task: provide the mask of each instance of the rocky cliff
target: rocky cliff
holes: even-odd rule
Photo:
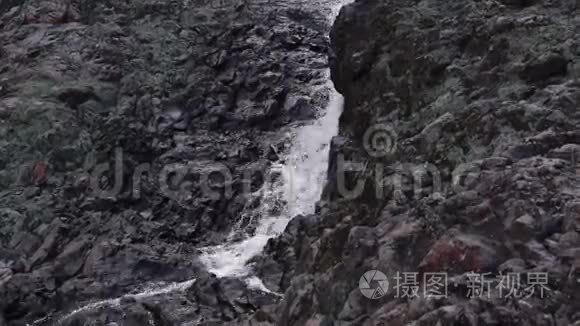
[[[578,104],[580,100],[580,22],[577,0],[421,0],[359,0],[343,9],[332,30],[330,52],[325,16],[317,10],[329,1],[75,0],[7,0],[0,3],[0,325],[325,325],[574,325],[580,322],[580,199],[577,157],[580,145]],[[243,177],[244,171],[265,171],[288,148],[287,130],[313,118],[327,100],[322,90],[330,53],[334,84],[346,99],[338,136],[333,139],[326,189],[314,215],[298,217],[252,261],[255,272],[273,293],[249,289],[241,279],[210,276],[197,258],[199,247],[223,243],[234,224],[252,234],[252,213],[261,202],[245,198],[244,187],[259,188],[263,180]],[[374,269],[387,275],[375,297],[366,298],[361,277]],[[445,275],[445,295],[426,295],[427,275]],[[229,171],[232,178],[220,178],[211,171]]]
[[[314,118],[327,99],[319,86],[326,84],[328,29],[324,14],[300,1],[104,0],[13,0],[0,3],[0,325],[52,325],[58,323],[76,325],[151,325],[220,323],[256,309],[257,301],[240,280],[217,280],[209,275],[197,258],[199,247],[222,243],[235,224],[252,233],[251,214],[260,201],[245,196],[261,186],[261,177],[289,144],[286,134],[292,126]],[[171,282],[187,281],[198,278],[197,286],[177,295],[152,295]],[[67,318],[63,316],[82,306],[89,307]]]
[[[334,138],[328,184],[316,215],[295,219],[280,238],[270,243],[258,267],[271,285],[287,291],[278,311],[278,325],[569,325],[580,323],[579,305],[580,281],[580,182],[575,152],[580,149],[579,106],[580,100],[580,18],[576,1],[545,0],[525,1],[360,0],[342,10],[332,32],[334,82],[347,101],[340,122],[340,135]],[[369,269],[384,272],[389,282],[377,299],[368,299],[359,291],[359,280]],[[447,296],[427,296],[423,290],[430,272],[447,274]],[[506,276],[512,276],[512,293],[507,293]]]

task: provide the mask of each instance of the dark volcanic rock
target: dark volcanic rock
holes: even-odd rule
[[[347,101],[340,122],[340,135],[333,140],[326,193],[308,227],[297,227],[304,222],[291,223],[284,234],[270,243],[256,266],[268,282],[286,292],[277,310],[277,325],[566,325],[580,322],[578,292],[579,233],[577,207],[580,186],[574,150],[580,143],[578,105],[580,98],[578,51],[580,25],[577,8],[564,1],[418,1],[402,0],[360,1],[343,8],[332,32],[333,58],[332,77]],[[546,275],[544,295],[538,291],[514,298],[497,292],[504,273],[518,273],[522,289],[534,283],[530,273]],[[384,272],[391,284],[383,297],[374,301],[363,296],[358,287],[361,276],[370,269]],[[432,272],[448,273],[447,297],[437,298],[423,296],[424,274]],[[418,296],[404,297],[397,293],[397,276],[404,272],[417,273]],[[492,289],[480,296],[468,297],[470,273],[484,274]],[[360,168],[354,172],[344,172],[344,160]]]
[[[304,7],[296,1],[270,1],[263,4],[245,1],[108,0],[0,1],[0,325],[53,324],[66,313],[87,303],[104,299],[109,301],[73,315],[66,323],[105,325],[180,325],[204,318],[216,324],[255,311],[263,303],[243,302],[243,284],[224,290],[227,300],[236,302],[232,311],[209,305],[200,312],[189,302],[183,288],[178,293],[139,297],[133,302],[118,302],[114,300],[158,282],[179,282],[197,277],[204,269],[196,259],[197,247],[221,242],[242,215],[249,216],[259,200],[248,206],[247,189],[256,190],[273,160],[286,150],[287,132],[296,121],[312,119],[325,102],[313,88],[326,84],[329,23],[316,6]],[[252,177],[244,177],[253,168]]]
[[[346,101],[339,134],[332,142],[327,185],[315,215],[295,217],[281,236],[269,242],[263,255],[252,260],[256,273],[272,291],[283,292],[285,297],[250,289],[242,280],[209,275],[196,257],[198,247],[220,243],[238,221],[250,232],[255,226],[237,220],[261,203],[245,195],[259,189],[269,167],[286,149],[286,132],[300,121],[312,119],[326,102],[324,89],[328,53],[327,21],[319,11],[322,2],[284,1],[78,0],[0,1],[0,325],[322,325],[573,325],[580,322],[580,195],[576,152],[580,147],[579,18],[575,1],[542,0],[466,1],[361,0],[343,9],[333,30],[332,77]],[[529,273],[546,273],[545,291],[508,299],[495,292],[488,296],[468,298],[472,273],[483,273],[495,290],[506,273],[519,273],[522,287],[533,285]],[[417,272],[420,289],[426,273],[443,272],[448,276],[447,297],[401,297],[395,286],[400,272]],[[370,300],[358,289],[361,276],[368,270],[381,270],[391,285],[379,300]],[[345,160],[357,168],[343,176]]]

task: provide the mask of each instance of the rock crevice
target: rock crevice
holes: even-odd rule
[[[578,322],[580,235],[576,226],[580,184],[575,151],[580,145],[577,108],[580,98],[579,34],[580,22],[576,5],[566,1],[518,1],[362,0],[343,8],[332,30],[332,77],[338,90],[345,96],[345,109],[340,121],[340,134],[332,142],[328,184],[317,214],[292,223],[284,234],[268,246],[261,266],[284,266],[286,275],[293,275],[278,311],[279,325],[570,325]],[[359,279],[368,270],[379,270],[387,276],[390,286],[382,298],[370,301],[359,291]],[[435,298],[422,295],[427,273],[447,274],[447,296]],[[506,274],[518,277],[518,297],[500,292]],[[491,290],[474,296],[473,275],[484,277]],[[417,286],[416,295],[402,295],[402,273],[408,273],[407,286]],[[340,161],[359,164],[357,170],[345,173]],[[344,184],[349,191],[362,184],[355,196],[345,197]],[[537,287],[537,276],[542,275],[543,292]],[[389,132],[374,136],[376,130]]]

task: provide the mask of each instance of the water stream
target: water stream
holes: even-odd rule
[[[262,251],[268,240],[280,234],[294,216],[314,213],[316,203],[319,199],[325,182],[331,138],[337,134],[339,118],[343,108],[343,98],[335,89],[330,77],[330,70],[326,74],[327,82],[323,91],[328,94],[328,103],[324,111],[319,113],[319,118],[294,130],[292,148],[281,163],[273,166],[272,173],[277,173],[282,176],[271,183],[267,183],[261,191],[262,200],[256,216],[259,216],[258,226],[253,235],[239,241],[202,249],[201,261],[206,265],[209,271],[220,277],[237,277],[245,279],[248,286],[270,292],[257,277],[251,275],[251,268],[247,267],[247,262]],[[123,298],[144,298],[164,294],[184,291],[194,283],[195,279],[179,283],[159,284],[136,293],[124,295],[118,298],[108,299],[87,304],[71,312],[58,321],[63,321],[83,311],[90,311],[106,307],[117,307]],[[322,0],[327,6],[319,9],[327,12],[331,24],[342,6],[354,0],[329,0]]]
[[[329,80],[326,88],[329,95],[329,100],[326,110],[320,118],[307,125],[299,127],[295,132],[291,149],[283,163],[273,166],[271,173],[281,174],[281,178],[266,184],[262,190],[262,203],[256,214],[261,217],[254,235],[241,241],[202,249],[204,253],[200,257],[201,261],[207,266],[209,271],[219,277],[246,277],[252,272],[246,264],[250,259],[260,253],[269,239],[279,235],[294,216],[314,213],[315,203],[319,200],[325,182],[328,163],[329,145],[331,138],[337,134],[339,117],[342,111],[343,99]],[[272,207],[280,204],[284,207]]]
[[[331,138],[337,134],[339,118],[343,107],[343,96],[337,92],[330,78],[330,70],[326,72],[327,83],[324,90],[328,95],[328,104],[318,119],[295,130],[291,149],[283,163],[273,166],[272,173],[281,174],[282,178],[270,183],[266,183],[261,193],[262,198],[261,205],[255,215],[261,217],[256,230],[253,235],[239,242],[229,243],[202,249],[203,253],[200,258],[207,267],[209,271],[219,277],[236,277],[245,278],[249,286],[266,290],[261,281],[255,277],[249,276],[252,270],[247,265],[248,261],[261,252],[268,240],[282,233],[290,220],[297,215],[306,215],[314,212],[316,202],[320,199],[326,177]],[[331,23],[337,15],[342,5],[352,2],[352,0],[335,1],[328,9]],[[283,207],[273,207],[277,205]]]

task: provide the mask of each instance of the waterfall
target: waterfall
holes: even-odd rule
[[[266,184],[262,190],[262,203],[256,215],[261,216],[259,223],[254,235],[242,241],[202,249],[203,253],[199,258],[207,266],[209,271],[219,277],[245,277],[250,273],[250,269],[245,265],[249,260],[261,252],[269,239],[279,235],[294,216],[314,213],[315,203],[319,200],[325,182],[331,138],[338,133],[338,121],[342,110],[343,98],[335,89],[333,83],[329,81],[326,88],[329,95],[329,100],[325,111],[320,118],[309,124],[299,127],[295,132],[291,149],[283,163],[273,166],[272,172],[281,174],[281,178],[270,184]],[[283,206],[276,215],[271,213],[273,206],[281,202]]]
[[[318,119],[295,130],[291,149],[282,163],[272,166],[272,172],[281,174],[282,178],[272,183],[265,184],[262,190],[262,203],[256,215],[261,217],[254,235],[239,242],[229,243],[207,248],[202,248],[200,259],[207,267],[209,271],[219,277],[248,277],[252,270],[246,265],[248,261],[262,251],[268,240],[282,233],[291,219],[298,215],[312,214],[323,190],[328,166],[328,159],[331,139],[338,133],[338,124],[343,105],[343,97],[335,88],[330,77],[330,71],[326,70],[327,83],[323,90],[328,96],[327,106]],[[336,3],[330,8],[329,12],[331,23],[337,15],[342,5],[352,2],[347,0]],[[264,289],[263,284],[254,277],[249,277],[246,282],[250,285]],[[276,207],[277,214],[271,214],[272,207],[281,203],[283,207]]]
[[[200,259],[212,273],[219,277],[244,277],[249,287],[256,288],[266,292],[270,292],[258,278],[250,275],[251,269],[247,266],[247,262],[262,251],[268,240],[282,233],[291,219],[298,215],[305,215],[313,213],[324,186],[328,164],[330,141],[338,132],[338,123],[343,105],[343,97],[336,90],[330,78],[330,71],[327,69],[326,76],[327,83],[321,89],[328,97],[327,105],[317,119],[294,130],[291,149],[280,163],[273,166],[270,173],[278,173],[281,177],[270,183],[266,183],[260,193],[262,200],[256,216],[260,219],[255,234],[239,242],[229,242],[213,247],[201,248],[202,253]],[[167,284],[158,284],[140,291],[117,298],[98,301],[83,306],[62,317],[59,322],[66,320],[81,312],[94,310],[106,307],[118,308],[123,298],[142,298],[183,291],[190,287],[196,280],[192,279],[184,282]],[[327,10],[331,24],[342,6],[354,0],[332,0],[333,6],[320,9]],[[237,237],[228,237],[231,241]]]

